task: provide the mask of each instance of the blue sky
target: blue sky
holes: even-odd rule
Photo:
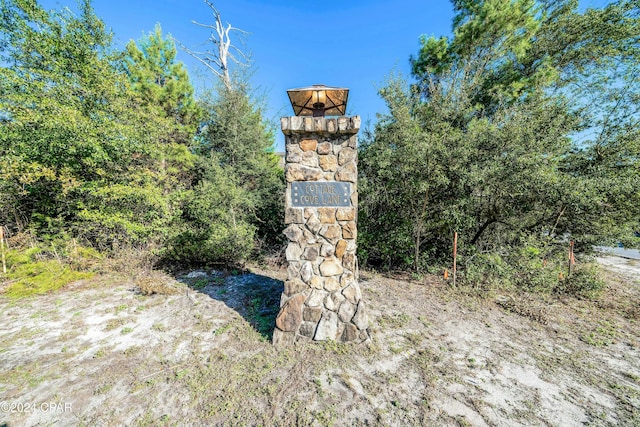
[[[267,119],[279,121],[279,117],[293,115],[286,93],[287,89],[317,84],[350,88],[348,114],[361,116],[364,121],[375,121],[376,114],[386,110],[376,91],[393,70],[409,74],[409,56],[418,52],[420,34],[447,35],[451,30],[452,6],[448,0],[425,1],[413,0],[288,1],[282,0],[213,0],[224,21],[251,33],[246,37],[246,50],[251,52],[253,60],[252,86],[264,97]],[[114,33],[116,46],[123,46],[131,39],[137,40],[153,29],[156,23],[161,23],[164,33],[168,33],[191,49],[202,50],[208,47],[202,45],[209,35],[207,30],[192,24],[192,19],[207,24],[213,23],[213,16],[208,6],[201,0],[94,0],[92,4],[97,14]],[[197,90],[213,81],[214,76],[198,69],[196,62],[184,52],[179,52],[178,59],[186,63]],[[76,7],[74,0],[42,1],[46,8]],[[276,140],[278,149],[283,150],[283,138],[278,126]]]
[[[263,96],[265,104],[265,117],[277,123],[276,144],[278,150],[283,150],[284,139],[279,129],[279,117],[293,115],[286,93],[287,89],[317,84],[350,88],[348,115],[361,115],[363,122],[375,122],[377,113],[385,112],[385,105],[376,93],[393,70],[409,76],[409,56],[418,52],[420,35],[450,35],[453,9],[449,0],[348,0],[300,1],[278,0],[212,0],[224,20],[250,33],[246,38],[246,51],[251,53],[253,60],[252,84],[257,94]],[[204,50],[210,46],[203,45],[209,35],[207,29],[191,24],[192,19],[207,24],[214,23],[211,9],[201,0],[94,0],[92,4],[97,14],[114,33],[116,46],[123,47],[131,39],[137,40],[152,30],[157,22],[162,25],[164,33],[168,33],[191,49]],[[186,63],[197,91],[212,84],[214,76],[198,67],[197,62],[184,52],[178,52],[178,59]],[[46,0],[41,3],[47,8],[75,7],[75,0]],[[588,0],[580,2],[584,6],[602,6],[603,0]]]

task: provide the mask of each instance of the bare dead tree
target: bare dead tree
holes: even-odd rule
[[[226,88],[230,90],[233,88],[229,69],[229,61],[243,67],[250,67],[250,58],[237,46],[231,42],[231,36],[233,32],[239,33],[239,38],[242,42],[242,36],[249,33],[239,28],[234,27],[229,23],[223,24],[220,12],[216,8],[210,0],[203,0],[212,11],[215,22],[213,25],[205,24],[192,20],[193,24],[209,29],[212,33],[205,43],[211,43],[217,48],[214,50],[207,50],[202,52],[192,50],[180,43],[181,48],[201,63],[217,76],[221,79]]]

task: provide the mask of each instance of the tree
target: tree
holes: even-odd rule
[[[235,43],[232,43],[231,34],[236,33],[243,35],[247,33],[244,30],[234,27],[229,23],[224,24],[220,13],[211,1],[205,0],[204,1],[213,13],[215,23],[213,25],[200,23],[194,20],[193,24],[212,30],[206,43],[211,43],[216,49],[204,51],[195,51],[183,45],[182,48],[201,63],[220,80],[228,91],[233,89],[233,80],[230,66],[233,64],[246,68],[250,66],[250,61],[249,56],[242,51]]]
[[[203,95],[199,103],[203,113],[200,131],[191,148],[201,158],[196,167],[193,189],[184,199],[182,221],[184,225],[171,240],[170,247],[171,257],[194,263],[222,262],[228,264],[243,262],[255,248],[263,249],[273,247],[281,240],[281,216],[284,192],[283,172],[273,151],[274,137],[272,125],[264,119],[258,102],[250,96],[251,89],[244,72],[230,72],[229,60],[241,65],[249,66],[239,61],[236,55],[248,59],[230,40],[232,32],[242,31],[229,25],[223,26],[220,14],[213,4],[204,0],[214,14],[215,25],[196,24],[213,30],[209,41],[216,49],[203,52],[195,52],[186,47],[182,47],[207,67],[218,80],[215,91]]]
[[[364,143],[361,155],[363,254],[373,262],[394,266],[418,266],[438,262],[449,255],[452,231],[460,233],[464,254],[470,257],[482,252],[503,255],[520,253],[523,248],[545,246],[556,237],[570,234],[581,248],[624,236],[640,217],[637,135],[637,90],[638,10],[636,2],[621,1],[600,9],[577,13],[577,2],[536,2],[528,0],[455,1],[454,38],[422,38],[420,54],[410,59],[417,82],[409,88],[395,79],[380,92],[390,108]],[[592,86],[607,112],[597,111],[583,101],[586,91],[574,90],[587,81],[599,81],[601,86]],[[581,132],[590,127],[607,138],[592,141]],[[613,63],[622,64],[616,77],[608,66]],[[597,61],[590,56],[589,51],[599,52]]]
[[[123,61],[124,70],[129,78],[133,90],[140,98],[140,103],[147,107],[161,107],[165,117],[175,128],[168,132],[163,142],[170,141],[189,145],[198,125],[201,114],[194,96],[194,90],[189,79],[188,73],[183,63],[176,61],[176,50],[175,45],[171,37],[163,37],[161,27],[158,23],[153,31],[141,39],[137,43],[132,40],[126,45],[126,55]]]
[[[284,193],[284,176],[277,157],[273,152],[274,142],[273,128],[262,116],[261,110],[250,97],[248,84],[236,80],[231,91],[224,84],[219,86],[216,96],[204,101],[203,105],[208,119],[196,148],[196,152],[214,159],[223,167],[235,176],[235,181],[244,189],[254,208],[250,220],[257,230],[257,236],[269,246],[273,246],[279,240],[281,233],[281,217]]]
[[[88,241],[104,249],[124,244],[144,244],[161,242],[175,213],[170,200],[176,182],[183,183],[194,160],[183,143],[181,150],[171,143],[158,150],[167,120],[159,120],[158,107],[143,105],[119,66],[121,55],[111,49],[111,36],[105,29],[104,23],[95,15],[88,0],[81,3],[78,17],[69,10],[47,12],[33,0],[3,0],[0,21],[0,44],[3,62],[9,66],[0,70],[0,108],[9,118],[0,127],[0,187],[3,191],[0,221],[20,229],[31,228],[40,236],[71,235]],[[156,167],[170,157],[164,168]]]
[[[80,17],[75,17],[68,11],[47,13],[34,1],[25,0],[7,1],[2,2],[2,19],[0,23],[3,62],[10,66],[2,69],[0,109],[8,112],[11,119],[3,124],[0,137],[2,149],[2,182],[16,204],[3,212],[14,212],[13,223],[23,226],[33,220],[43,226],[52,220],[63,221],[73,214],[74,207],[68,196],[77,191],[83,180],[95,179],[104,174],[116,172],[134,149],[129,139],[120,137],[125,123],[117,120],[110,126],[107,122],[120,113],[123,103],[118,101],[118,84],[122,81],[112,69],[108,49],[110,38],[103,25],[93,14],[89,2],[82,3]]]
[[[168,241],[165,259],[189,264],[205,264],[219,263],[230,265],[243,261],[248,258],[254,248],[255,228],[251,223],[251,216],[255,209],[254,202],[251,196],[236,180],[236,175],[231,167],[222,165],[216,155],[201,157],[198,169],[202,175],[198,183],[182,197],[182,216],[175,232]]]

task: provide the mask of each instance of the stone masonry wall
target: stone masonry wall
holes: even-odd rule
[[[287,185],[285,208],[285,234],[289,241],[286,253],[288,264],[287,275],[281,300],[281,309],[276,321],[273,339],[274,345],[288,345],[300,340],[334,340],[344,342],[361,342],[368,338],[368,320],[358,281],[358,265],[356,256],[357,218],[357,134],[360,124],[360,118],[356,116],[335,118],[313,117],[283,117],[281,122],[286,144],[285,170]],[[292,197],[293,193],[300,200],[292,183],[328,183],[319,185],[327,191],[334,191],[332,185],[338,185],[346,194],[336,194],[335,198],[323,201],[319,198],[309,206],[296,206]]]

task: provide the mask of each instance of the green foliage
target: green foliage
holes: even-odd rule
[[[144,106],[156,109],[160,107],[166,119],[166,139],[162,141],[189,144],[198,124],[201,112],[194,97],[194,91],[184,64],[176,61],[176,47],[170,36],[163,37],[161,27],[158,23],[154,30],[136,44],[133,40],[127,44],[125,57],[122,63],[134,91],[139,98],[139,102]]]
[[[460,274],[479,282],[480,286],[515,285],[522,289],[550,291],[557,287],[557,269],[554,273],[549,252],[563,236],[570,235],[579,250],[589,250],[593,243],[607,243],[630,235],[640,217],[640,187],[638,121],[638,29],[640,25],[637,2],[620,1],[579,14],[576,1],[538,2],[530,0],[455,1],[454,38],[422,38],[420,53],[411,59],[416,84],[408,85],[403,78],[392,77],[380,93],[390,110],[365,137],[360,156],[360,255],[371,265],[419,270],[450,261],[453,231],[459,232],[459,258],[466,261]],[[543,268],[539,264],[543,258],[549,263]],[[585,281],[599,287],[585,274]]]
[[[579,264],[571,275],[561,280],[554,292],[562,293],[585,299],[596,299],[602,292],[607,285],[601,277],[600,272],[596,264]]]
[[[186,72],[180,64],[172,63],[176,48],[161,37],[160,28],[140,52],[133,43],[129,47],[129,53],[138,54],[134,60],[111,49],[111,34],[106,32],[104,23],[96,17],[88,1],[81,3],[79,17],[68,10],[47,12],[34,2],[23,0],[3,0],[0,33],[3,60],[12,66],[1,70],[4,78],[0,80],[0,109],[11,118],[0,127],[0,222],[20,229],[31,228],[41,235],[71,234],[102,249],[134,245],[144,246],[162,244],[175,217],[181,215],[180,207],[176,202],[177,194],[190,188],[195,157],[186,146],[195,131],[197,111]],[[163,55],[167,84],[158,90],[138,84],[159,55]]]
[[[233,169],[221,166],[215,155],[202,162],[203,177],[193,190],[184,195],[182,222],[178,232],[169,241],[166,256],[172,260],[194,264],[203,264],[221,262],[230,264],[246,259],[254,247],[254,239],[255,227],[248,222],[253,209],[251,197],[234,179]]]
[[[63,245],[53,242],[48,245],[39,245],[24,249],[13,249],[8,251],[6,255],[7,273],[4,279],[8,282],[4,294],[11,298],[21,298],[53,292],[72,282],[93,277],[95,273],[92,271],[96,261],[100,260],[100,255],[93,249],[76,245],[72,242]]]
[[[69,9],[48,12],[32,0],[2,0],[0,18],[0,57],[8,67],[0,69],[0,111],[3,120],[0,129],[0,224],[8,224],[12,230],[32,229],[40,236],[72,236],[105,251],[132,247],[154,248],[169,261],[206,263],[215,262],[231,263],[245,259],[260,241],[273,246],[280,236],[281,198],[284,192],[283,178],[273,151],[273,132],[250,97],[244,83],[232,91],[224,89],[199,106],[185,66],[176,60],[176,48],[170,36],[164,36],[160,26],[137,42],[129,42],[124,53],[115,51],[104,23],[94,14],[89,0],[80,3],[78,16]],[[194,145],[196,129],[206,124],[205,130]]]
[[[206,111],[207,123],[194,148],[197,154],[210,158],[202,172],[207,173],[207,168],[213,166],[222,168],[230,176],[230,180],[238,185],[246,198],[245,207],[250,211],[246,219],[255,230],[258,241],[267,247],[272,247],[281,241],[283,199],[285,190],[283,170],[279,167],[278,158],[274,153],[274,129],[263,117],[259,103],[251,98],[248,84],[239,79],[230,91],[223,84],[218,85],[216,96],[210,96],[202,101],[202,107]]]

